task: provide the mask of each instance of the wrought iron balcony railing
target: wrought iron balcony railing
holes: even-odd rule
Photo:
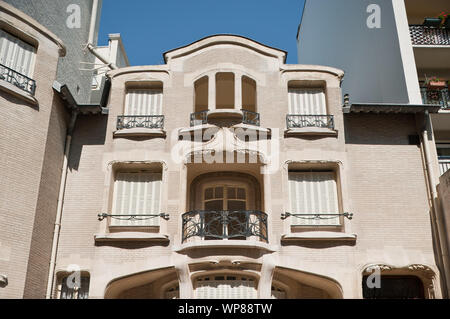
[[[117,130],[123,129],[138,128],[160,129],[164,128],[164,115],[124,115],[122,116],[118,116],[117,121]]]
[[[182,224],[183,229],[182,242],[184,242],[190,238],[197,237],[207,240],[242,239],[243,240],[250,237],[257,237],[264,242],[268,242],[267,229],[267,214],[260,211],[207,211],[197,210],[186,213],[182,215]]]
[[[450,45],[450,30],[445,28],[439,28],[427,26],[419,25],[409,25],[410,33],[413,45]]]
[[[424,104],[431,104],[440,105],[443,109],[447,109],[450,108],[450,96],[448,87],[443,89],[439,89],[437,90],[435,89],[431,90],[425,87],[422,87],[421,90],[422,100]]]
[[[0,80],[4,80],[10,83],[24,91],[29,93],[34,96],[36,87],[36,84],[34,80],[29,78],[26,76],[16,71],[1,64],[0,65]]]
[[[450,157],[441,157],[439,158],[440,174],[442,175],[448,171],[449,169],[450,171]]]
[[[334,116],[330,115],[295,115],[291,114],[286,116],[286,124],[288,129],[297,128],[313,127],[324,128],[334,129]]]
[[[241,111],[243,116],[242,117],[242,123],[256,126],[260,126],[260,115],[261,114],[243,109]],[[190,126],[192,127],[198,125],[203,125],[208,123],[208,116],[209,110],[204,110],[206,111],[194,112],[196,113],[191,113],[190,118]]]

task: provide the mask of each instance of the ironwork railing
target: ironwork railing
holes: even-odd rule
[[[268,242],[267,229],[267,214],[260,211],[209,211],[198,210],[188,212],[182,215],[182,224],[183,229],[182,242],[192,237],[199,237],[206,240],[241,239],[245,239],[254,236],[260,238],[263,242]]]
[[[169,220],[169,215],[167,214],[162,213],[158,214],[133,214],[125,215],[113,214],[101,213],[103,214],[98,214],[98,220],[101,221],[108,217],[119,220],[136,221],[146,220],[155,218],[160,217],[166,220]]]
[[[334,116],[330,115],[295,115],[291,114],[286,116],[286,124],[288,129],[297,128],[314,127],[334,129]]]
[[[255,112],[242,109],[243,117],[242,123],[256,126],[260,126],[260,114]]]
[[[208,114],[209,110],[204,110],[206,111],[194,112],[196,113],[191,113],[190,118],[190,126],[192,127],[198,125],[203,125],[208,123]],[[260,114],[258,113],[242,109],[241,111],[243,115],[242,122],[242,123],[256,126],[260,126]]]
[[[303,219],[315,220],[319,220],[334,219],[337,217],[341,217],[342,216],[351,220],[353,219],[353,213],[346,213],[348,212],[342,213],[313,213],[305,214],[307,213],[297,214],[287,212],[283,214],[281,214],[281,219],[285,220],[286,219],[291,216]]]
[[[196,112],[191,114],[190,117],[190,126],[192,127],[198,125],[202,125],[207,124],[207,115],[209,111],[210,110],[206,110],[204,111]]]
[[[410,25],[409,27],[413,46],[414,45],[450,45],[450,30],[445,28],[441,28],[419,25]]]
[[[34,96],[36,88],[36,82],[28,77],[4,65],[0,64],[0,80],[4,80],[10,83],[24,91],[29,93]]]
[[[440,174],[442,175],[448,171],[449,169],[450,171],[450,157],[440,157],[439,160]]]
[[[164,115],[124,115],[122,116],[118,116],[117,121],[117,130],[124,129],[137,128],[141,128],[160,129],[164,128]]]
[[[445,108],[450,108],[450,95],[448,87],[443,89],[435,89],[431,90],[426,87],[422,87],[421,90],[422,100],[424,104],[431,104],[440,105],[442,108],[447,109]]]

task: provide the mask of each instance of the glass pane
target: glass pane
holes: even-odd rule
[[[450,157],[450,147],[448,148],[439,148],[437,149],[437,153],[439,157]]]
[[[213,188],[207,188],[205,191],[205,200],[208,200],[213,198]]]
[[[215,190],[215,198],[223,198],[223,187],[216,187]]]
[[[221,200],[212,200],[214,201],[209,201],[205,202],[205,210],[208,211],[219,211],[223,210],[223,201]]]
[[[227,195],[228,199],[236,199],[236,189],[234,188],[230,188],[230,186],[227,190]]]
[[[233,200],[229,200],[227,201],[228,205],[228,210],[231,211],[241,211],[246,210],[246,202],[244,201]]]
[[[245,190],[244,188],[238,188],[237,191],[237,199],[244,199],[244,200],[246,199],[246,195]]]

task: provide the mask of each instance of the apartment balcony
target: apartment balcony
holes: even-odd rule
[[[228,125],[240,123],[255,126],[260,126],[260,114],[255,112],[250,111],[243,109],[239,110],[231,109],[217,109],[212,111],[208,110],[192,113],[190,116],[190,126],[193,127],[199,125],[211,124],[215,124],[227,126]]]
[[[164,115],[123,115],[117,117],[117,122],[116,129],[117,129],[114,133],[114,137],[125,136],[165,136],[164,125]]]
[[[446,28],[440,28],[421,25],[410,25],[410,33],[413,45],[418,46],[450,46],[450,29]]]
[[[442,175],[448,171],[449,169],[450,171],[450,157],[440,157],[439,160],[440,174]]]
[[[268,244],[267,225],[267,214],[260,211],[243,210],[241,211],[212,211],[194,210],[186,213],[182,215],[182,242],[185,243],[191,238],[197,238],[203,240],[245,240],[252,238]]]
[[[441,89],[430,89],[426,87],[421,87],[421,92],[423,104],[425,104],[440,105],[442,109],[450,109],[450,98],[449,89],[448,87]]]
[[[28,93],[34,96],[36,87],[36,82],[32,79],[31,79],[24,75],[12,69],[7,67],[4,65],[0,64],[0,80],[3,80]]]

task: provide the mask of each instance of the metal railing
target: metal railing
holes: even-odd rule
[[[290,114],[286,116],[286,125],[288,129],[297,128],[314,127],[334,129],[334,116],[330,115],[296,115]]]
[[[263,242],[268,242],[267,229],[267,214],[260,211],[212,211],[194,210],[186,213],[182,215],[182,243],[192,237],[199,237],[206,240],[245,239],[254,236],[260,238]]]
[[[450,96],[448,87],[443,89],[435,89],[431,90],[426,87],[421,87],[421,90],[422,100],[424,104],[430,104],[439,105],[443,108],[445,109],[450,108]]]
[[[192,127],[198,125],[202,125],[207,124],[207,115],[209,111],[210,110],[204,110],[206,111],[194,112],[196,113],[191,113],[190,118],[190,126]]]
[[[410,25],[409,27],[413,46],[414,45],[450,45],[450,30],[445,28],[441,28],[419,25]]]
[[[123,129],[138,128],[160,129],[164,128],[164,115],[124,115],[122,116],[118,116],[117,121],[117,130]]]
[[[36,88],[36,84],[35,80],[31,79],[28,77],[2,64],[0,64],[0,80],[4,80],[10,83],[24,91],[29,93],[34,96]]]
[[[449,169],[450,171],[450,157],[440,157],[439,160],[440,174],[442,175],[448,171]]]
[[[198,125],[203,125],[208,123],[208,116],[209,110],[205,110],[205,111],[196,112],[190,114],[190,126],[192,127]],[[260,126],[260,115],[261,114],[243,109],[241,111],[243,115],[242,122],[243,124],[247,124],[256,126]]]

